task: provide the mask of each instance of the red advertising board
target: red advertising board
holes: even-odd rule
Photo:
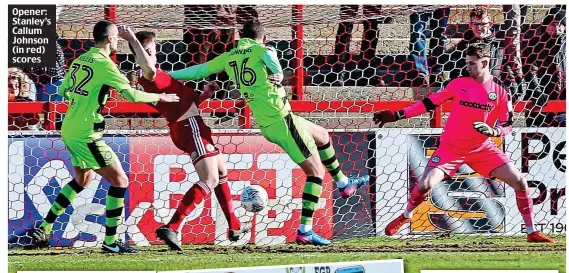
[[[280,244],[294,241],[301,214],[301,201],[305,180],[305,176],[300,168],[277,146],[267,141],[261,135],[247,134],[223,134],[214,137],[214,141],[227,158],[228,178],[233,195],[235,211],[240,221],[253,221],[253,231],[241,243],[252,243],[260,245]],[[188,155],[184,154],[175,147],[169,137],[160,136],[156,137],[130,137],[130,162],[129,211],[135,220],[137,227],[149,243],[158,243],[154,231],[170,219],[183,195],[199,179]],[[182,243],[205,244],[230,244],[226,239],[227,226],[216,200],[210,196],[187,217],[187,221],[181,231]],[[314,229],[325,237],[330,238],[333,232],[333,206],[332,193],[334,186],[331,177],[326,175],[323,194],[315,214]],[[255,215],[240,208],[239,195],[242,189],[249,185],[260,185],[267,191],[269,198],[269,208]]]

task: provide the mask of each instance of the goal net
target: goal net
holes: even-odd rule
[[[437,146],[450,105],[439,106],[433,113],[401,121],[380,129],[371,122],[372,113],[382,109],[399,109],[442,88],[448,79],[461,73],[461,42],[475,26],[503,54],[497,75],[510,85],[516,83],[522,91],[515,94],[514,133],[493,141],[508,154],[527,179],[535,206],[534,213],[537,227],[547,233],[565,234],[565,73],[563,69],[565,36],[554,33],[561,13],[553,6],[534,5],[525,7],[523,22],[504,12],[502,6],[487,6],[488,20],[470,22],[472,6],[410,6],[266,5],[244,6],[103,6],[67,5],[59,7],[58,27],[59,41],[67,64],[93,46],[91,31],[97,21],[104,19],[157,33],[158,66],[165,71],[175,70],[207,61],[231,48],[239,38],[239,25],[256,17],[266,25],[267,43],[276,49],[285,74],[284,84],[294,112],[329,130],[343,173],[372,176],[370,183],[348,199],[342,199],[330,176],[326,174],[323,192],[315,214],[314,229],[325,238],[382,237],[387,223],[403,212],[409,195]],[[235,212],[241,221],[253,221],[253,231],[238,242],[230,243],[226,237],[228,225],[214,195],[210,196],[188,216],[181,232],[183,244],[241,245],[245,244],[276,245],[294,241],[300,218],[305,177],[300,168],[278,147],[263,138],[249,109],[225,73],[187,84],[201,90],[205,82],[216,81],[223,88],[200,106],[202,115],[215,132],[214,140],[227,159]],[[137,246],[160,244],[153,231],[170,220],[183,195],[198,179],[190,155],[184,154],[171,143],[165,120],[150,106],[132,104],[115,93],[103,111],[108,129],[104,139],[117,154],[130,179],[123,221],[117,233]],[[57,131],[68,107],[53,91],[58,79],[47,70],[36,70],[28,74],[41,94],[50,101],[14,102],[9,105],[10,132],[8,137],[9,175],[9,247],[19,247],[31,244],[30,229],[46,216],[60,189],[74,177],[70,157]],[[455,176],[437,185],[396,238],[426,237],[450,233],[475,235],[486,239],[488,235],[519,236],[525,232],[513,189],[497,179],[483,177],[464,164]],[[101,244],[104,237],[105,198],[109,185],[98,175],[56,221],[50,244],[56,246],[93,247]],[[268,208],[254,215],[240,207],[239,194],[247,185],[261,185],[270,198]],[[115,59],[121,71],[136,85],[133,73],[137,68],[126,42],[121,40]]]

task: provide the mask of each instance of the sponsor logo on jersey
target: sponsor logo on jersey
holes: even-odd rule
[[[439,163],[440,161],[440,157],[436,156],[435,156],[430,160],[434,163]]]
[[[493,92],[488,94],[488,99],[492,100],[490,101],[495,101],[497,98],[497,94]]]
[[[108,160],[112,158],[112,153],[110,152],[106,152],[105,156],[105,160],[106,159]]]
[[[494,108],[494,106],[490,104],[481,104],[477,102],[473,102],[461,100],[460,103],[460,105],[468,107],[473,108],[484,110],[489,112],[490,111]]]
[[[243,97],[247,100],[245,101],[250,101],[254,99],[254,95],[253,93],[243,92],[242,91]]]

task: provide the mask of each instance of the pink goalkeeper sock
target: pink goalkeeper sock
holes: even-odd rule
[[[533,215],[533,201],[530,196],[528,191],[515,191],[516,197],[517,206],[522,216],[523,220],[528,232],[528,234],[533,232],[535,230],[534,226]]]

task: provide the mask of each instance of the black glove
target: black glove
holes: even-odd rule
[[[374,123],[378,125],[381,129],[385,123],[391,122],[394,122],[404,118],[404,111],[402,110],[397,111],[389,110],[381,110],[381,111],[374,113],[373,119]]]

